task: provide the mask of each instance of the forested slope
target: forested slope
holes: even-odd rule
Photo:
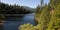
[[[37,24],[38,25],[34,26],[30,24],[25,24],[20,26],[19,29],[22,30],[60,30],[60,0],[50,0],[50,3],[47,5],[42,6],[44,7],[39,7],[38,5],[35,16],[35,21],[36,19]],[[39,8],[40,8],[40,9],[39,10]],[[42,8],[42,9],[41,10],[41,8]]]

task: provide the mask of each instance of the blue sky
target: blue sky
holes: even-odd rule
[[[33,8],[35,8],[39,3],[40,5],[40,0],[0,0],[0,1],[8,4],[13,4],[11,5],[16,4],[17,4],[21,6],[27,6]],[[48,3],[50,1],[48,0],[44,0],[44,3]]]

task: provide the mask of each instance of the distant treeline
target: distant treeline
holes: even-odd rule
[[[0,14],[25,14],[32,13],[32,12],[28,10],[23,8],[23,6],[15,5],[17,4],[11,5],[5,4],[0,2]]]

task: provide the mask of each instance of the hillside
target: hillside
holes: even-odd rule
[[[25,6],[21,6],[14,4],[15,5],[10,5],[2,3],[0,3],[0,11],[1,13],[0,14],[24,14],[33,13],[35,10],[32,8]]]

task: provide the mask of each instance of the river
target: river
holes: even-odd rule
[[[35,25],[36,22],[34,21],[34,13],[31,13],[31,14],[26,14],[26,15],[24,15],[24,17],[9,17],[6,20],[9,20],[9,21],[7,21],[4,23],[3,28],[4,28],[4,30],[18,30],[18,28],[21,25],[28,23]],[[17,21],[14,21],[14,20],[17,20]],[[10,20],[11,20],[11,21]],[[13,20],[13,21],[12,21]],[[19,21],[20,20],[20,21]]]

